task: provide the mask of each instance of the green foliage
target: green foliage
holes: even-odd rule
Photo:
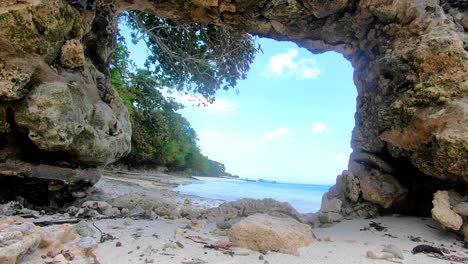
[[[130,113],[132,126],[132,152],[122,161],[131,165],[149,163],[200,174],[224,172],[224,165],[211,161],[201,153],[197,143],[197,135],[186,119],[177,112],[182,106],[169,97],[165,97],[161,91],[163,89],[174,89],[203,96],[209,102],[213,102],[215,91],[221,88],[226,89],[235,87],[237,80],[245,78],[250,64],[258,50],[249,36],[228,31],[219,27],[196,24],[180,24],[173,21],[142,13],[130,12],[122,15],[123,19],[132,30],[133,41],[143,38],[151,52],[147,59],[145,69],[137,68],[131,60],[123,37],[119,36],[116,49],[111,64],[111,83],[118,92]],[[209,165],[216,165],[212,169]]]
[[[152,69],[151,73],[160,80],[161,84],[184,92],[202,95],[209,102],[213,102],[215,93],[219,89],[227,90],[235,87],[238,79],[245,79],[256,54],[261,49],[255,45],[251,36],[247,34],[234,32],[218,26],[195,23],[183,23],[168,19],[164,19],[153,15],[137,11],[131,11],[122,16],[132,30],[133,41],[137,42],[142,38],[151,52],[146,61],[146,66]]]

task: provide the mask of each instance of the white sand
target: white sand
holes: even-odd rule
[[[455,234],[441,230],[437,223],[429,218],[407,217],[399,217],[395,216],[364,220],[346,220],[331,227],[314,229],[314,234],[318,239],[309,246],[301,249],[298,256],[269,252],[264,256],[264,260],[258,260],[261,253],[243,249],[234,249],[239,255],[229,256],[218,250],[203,248],[203,244],[196,243],[186,238],[176,238],[174,235],[177,228],[183,228],[192,223],[187,219],[166,220],[162,219],[152,220],[136,220],[128,218],[118,219],[97,220],[93,221],[103,232],[111,234],[119,239],[100,244],[96,250],[98,258],[101,264],[155,263],[180,264],[184,259],[197,258],[212,264],[231,263],[250,263],[266,264],[265,259],[270,264],[305,264],[320,263],[341,264],[364,263],[393,263],[386,260],[377,260],[366,258],[367,250],[381,251],[385,245],[392,244],[401,249],[404,255],[402,263],[413,264],[452,263],[448,261],[432,258],[423,254],[412,255],[411,251],[415,245],[427,244],[455,251],[468,257],[468,249],[463,247],[463,243],[457,240]],[[144,175],[106,175],[97,185],[103,196],[112,197],[128,193],[138,193],[148,195],[153,198],[182,204],[186,198],[191,198],[193,207],[211,207],[222,201],[192,196],[182,195],[172,191],[173,183],[186,182],[187,178],[176,178],[166,175],[149,175],[144,173]],[[214,223],[210,223],[203,228],[187,230],[189,234],[221,241],[228,241],[228,237],[212,234],[216,228]],[[21,263],[33,264],[45,262],[41,258],[41,252],[38,250],[27,255]],[[372,220],[386,227],[386,231],[377,231],[373,229],[359,231],[369,226]],[[183,248],[178,247],[163,249],[166,243],[174,245],[177,240],[182,244]],[[408,236],[420,237],[421,242],[412,242]],[[121,243],[121,247],[116,246],[117,241]]]
[[[367,250],[374,250],[379,252],[385,244],[394,244],[402,250],[405,258],[402,263],[450,263],[450,262],[429,257],[423,254],[412,255],[411,251],[414,246],[424,243],[464,252],[468,250],[462,248],[462,243],[455,240],[455,235],[428,227],[426,224],[436,227],[436,223],[430,219],[424,219],[412,217],[382,217],[377,219],[365,220],[355,220],[345,221],[332,227],[315,229],[314,233],[319,238],[329,237],[332,242],[316,241],[307,247],[301,249],[298,256],[270,252],[263,257],[271,264],[328,263],[332,264],[373,263],[392,263],[385,260],[371,260],[366,257]],[[132,220],[119,219],[115,220],[102,220],[95,223],[105,231],[120,238],[113,241],[108,241],[98,247],[97,254],[101,263],[115,264],[120,263],[145,263],[145,260],[153,260],[157,263],[180,263],[187,258],[198,258],[210,263],[265,263],[259,260],[260,253],[242,249],[238,253],[248,253],[248,256],[228,256],[219,251],[211,249],[204,249],[202,245],[187,239],[175,239],[174,232],[177,227],[183,228],[188,222],[184,220],[174,220],[170,221],[160,220],[151,221],[145,220]],[[214,224],[210,224],[200,230],[189,230],[189,234],[198,235],[203,237],[227,241],[227,237],[213,235]],[[370,221],[376,221],[387,227],[389,231],[359,231],[369,225]],[[184,248],[169,249],[163,250],[163,245],[172,241],[178,241],[182,243]],[[422,238],[423,242],[414,242],[409,239],[409,235]],[[133,234],[141,233],[141,237],[135,239]],[[122,243],[122,247],[115,247],[118,241]],[[398,238],[389,237],[384,234],[390,234]]]

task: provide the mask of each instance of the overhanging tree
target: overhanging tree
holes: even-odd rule
[[[209,170],[209,160],[201,154],[197,144],[197,136],[187,120],[175,111],[183,107],[171,98],[163,96],[162,89],[169,91],[174,90],[203,97],[205,102],[212,103],[215,99],[215,92],[220,89],[235,89],[238,80],[245,79],[250,66],[256,54],[260,49],[256,47],[251,36],[231,31],[221,27],[196,23],[186,24],[140,12],[133,11],[124,13],[119,21],[131,29],[132,42],[144,41],[151,52],[146,61],[144,69],[137,68],[131,60],[123,37],[119,35],[118,44],[111,64],[112,85],[116,88],[130,112],[133,131],[132,142],[132,151],[125,161],[132,164],[151,163],[183,169],[188,169],[203,173]]]

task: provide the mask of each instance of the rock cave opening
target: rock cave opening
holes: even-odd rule
[[[24,131],[32,131],[40,136],[33,143],[50,153],[67,153],[73,162],[85,167],[91,166],[102,167],[129,153],[131,130],[128,113],[109,83],[108,63],[115,48],[116,15],[124,10],[142,10],[162,17],[225,26],[234,30],[279,40],[290,40],[312,52],[338,51],[351,61],[355,69],[354,80],[358,91],[357,108],[351,144],[353,150],[348,167],[337,179],[336,185],[325,195],[319,218],[325,222],[348,217],[370,217],[386,211],[415,213],[420,211],[426,216],[434,190],[453,189],[458,190],[457,199],[448,200],[446,193],[437,198],[443,199],[447,210],[467,200],[468,166],[467,126],[468,122],[468,86],[467,77],[468,67],[466,6],[459,1],[354,1],[350,0],[316,1],[92,1],[93,5],[72,6],[65,0],[51,2],[39,1],[11,2],[2,6],[0,36],[0,69],[1,113],[10,106],[14,113],[15,122]],[[73,172],[51,174],[60,179],[64,175],[92,175],[96,179],[98,172],[69,169]],[[461,220],[452,230],[468,232],[466,217],[453,212]],[[37,72],[47,72],[37,83],[30,87],[26,85]],[[8,127],[9,122],[2,115],[1,128]],[[340,205],[339,209],[326,207],[329,201]],[[70,144],[60,143],[60,135],[64,135]],[[438,220],[437,208],[433,208],[432,216]],[[3,158],[0,163],[8,168],[7,160]],[[117,133],[108,133],[115,124]],[[50,126],[37,126],[38,122],[44,122]],[[412,200],[407,205],[399,203],[406,200]],[[86,138],[81,134],[86,126]],[[3,170],[2,174],[9,174],[10,170]]]
[[[383,114],[381,110],[370,104],[395,102],[399,96],[414,89],[415,84],[410,75],[405,73],[409,68],[394,61],[387,61],[375,69],[370,69],[371,65],[375,65],[375,55],[355,54],[350,53],[347,46],[342,44],[333,44],[331,48],[321,42],[319,49],[315,49],[316,42],[285,38],[273,24],[276,33],[253,33],[254,35],[267,38],[278,43],[279,47],[285,39],[314,54],[320,54],[334,52],[344,56],[345,60],[358,68],[354,75],[354,83],[358,88],[356,120],[352,138],[348,139],[353,147],[354,151],[350,157],[349,168],[338,176],[337,183],[325,196],[331,198],[338,198],[343,200],[342,214],[363,217],[369,217],[379,214],[388,215],[397,214],[430,217],[435,193],[440,190],[453,191],[462,195],[468,195],[468,184],[460,180],[446,181],[438,176],[426,174],[411,161],[411,157],[406,157],[406,149],[397,143],[399,150],[389,144],[396,144],[386,138],[385,131],[389,126],[388,120],[383,119],[376,119],[378,130],[385,130],[377,133],[376,144],[382,146],[359,146],[362,139],[358,137],[359,133],[370,135],[376,133],[375,128],[371,128],[367,131],[361,131],[369,128],[370,124],[359,117],[363,110]],[[415,145],[419,148],[418,136],[426,137],[425,133],[431,133],[443,129],[447,122],[431,125],[432,120],[429,120],[429,132],[425,131],[427,127],[418,127],[411,122],[419,122],[418,118],[407,117],[405,112],[400,120],[392,125],[398,127],[408,122],[414,138],[407,142],[403,139],[403,144]],[[356,183],[345,179],[353,171],[363,177]],[[362,82],[367,74],[378,79],[377,83],[366,84]],[[425,141],[423,148],[431,148],[433,136]],[[355,197],[349,197],[349,193],[353,187],[359,189]],[[376,45],[370,49],[370,53],[380,53]],[[334,98],[330,95],[319,99],[325,101]],[[403,138],[407,136],[398,131],[398,137]],[[360,188],[362,178],[366,188]],[[380,71],[377,76],[372,76],[376,70]],[[418,130],[424,135],[418,135],[414,130]],[[338,70],[336,78],[342,78]],[[363,85],[368,86],[366,91],[362,89]],[[380,151],[372,151],[373,147]],[[363,213],[362,208],[369,211]],[[354,97],[347,99],[355,101]],[[334,107],[332,102],[329,107]]]

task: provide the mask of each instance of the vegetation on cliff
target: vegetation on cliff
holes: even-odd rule
[[[169,96],[165,96],[162,91],[170,91],[176,89],[177,91],[204,97],[205,101],[211,103],[217,90],[234,88],[238,79],[245,79],[249,66],[258,50],[249,36],[236,33],[214,26],[205,26],[198,24],[180,24],[170,20],[139,12],[123,13],[120,21],[132,29],[132,41],[144,40],[151,52],[146,61],[145,68],[139,68],[130,60],[124,37],[119,36],[117,46],[111,64],[112,85],[118,92],[129,111],[132,125],[132,152],[122,161],[131,165],[148,164],[148,163],[201,174],[220,175],[225,173],[223,164],[221,170],[216,166],[211,169],[211,164],[219,164],[202,155],[198,146],[196,133],[187,120],[177,112],[182,106]]]

